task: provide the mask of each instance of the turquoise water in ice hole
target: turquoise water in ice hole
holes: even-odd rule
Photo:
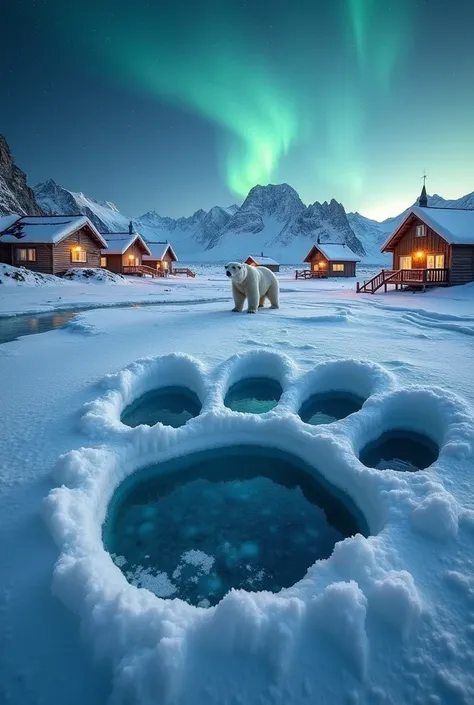
[[[439,447],[428,437],[419,433],[403,430],[393,430],[382,434],[379,438],[365,446],[360,453],[360,460],[364,465],[382,470],[389,469],[414,472],[428,467],[438,459]]]
[[[159,422],[163,424],[177,428],[183,425],[189,420],[199,414],[201,410],[201,403],[196,394],[186,387],[174,386],[169,386],[148,392],[137,399],[122,412],[121,421],[128,426],[135,427],[141,424],[152,426]]]
[[[330,391],[322,393],[314,394],[303,403],[299,412],[301,419],[308,424],[315,425],[328,424],[346,417],[351,414],[360,410],[365,400],[351,393],[342,391]]]
[[[255,446],[235,446],[198,452],[138,471],[124,481],[112,497],[103,531],[104,545],[130,582],[140,587],[146,587],[161,597],[178,597],[196,605],[207,606],[216,604],[231,588],[277,591],[300,580],[316,560],[329,557],[337,541],[360,532],[368,536],[368,528],[364,517],[349,497],[329,485],[316,470],[290,454],[274,449]]]
[[[269,411],[277,405],[283,391],[280,383],[272,379],[263,377],[246,378],[238,382],[231,386],[225,398],[225,405],[234,411],[240,412],[261,414]]]

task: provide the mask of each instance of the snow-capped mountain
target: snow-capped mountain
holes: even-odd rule
[[[25,174],[14,162],[8,145],[4,137],[0,134],[0,215],[7,215],[13,213],[21,215],[42,215],[42,211],[35,198],[33,191],[27,184],[27,179]]]
[[[51,179],[34,187],[35,196],[43,211],[48,215],[59,215],[63,214],[86,215],[93,223],[100,232],[108,233],[113,232],[123,232],[128,231],[129,219],[122,215],[114,204],[110,202],[99,202],[87,196],[81,192],[70,192],[59,185]]]
[[[351,229],[342,205],[333,200],[329,203],[315,203],[307,207],[301,200],[297,192],[287,184],[256,186],[252,188],[241,207],[236,211],[220,234],[210,242],[205,253],[208,257],[212,254],[213,259],[240,259],[248,255],[264,251],[282,262],[300,262],[318,236],[322,242],[332,241],[345,244],[358,254],[364,256],[364,248]]]

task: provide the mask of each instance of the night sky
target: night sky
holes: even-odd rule
[[[241,202],[253,184],[290,182],[306,203],[335,198],[351,209],[377,219],[396,214],[414,201],[421,188],[423,169],[428,172],[427,189],[452,199],[474,189],[474,1],[468,0],[95,0],[5,0],[0,11],[2,31],[0,47],[0,130],[9,142],[18,164],[27,172],[30,184],[52,178],[68,189],[115,202],[122,212],[133,217],[155,208],[161,215],[190,215],[195,209]]]

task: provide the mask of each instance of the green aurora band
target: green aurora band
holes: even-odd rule
[[[193,4],[163,0],[153,5],[143,0],[135,0],[132,6],[116,8],[112,0],[98,4],[85,0],[79,5],[50,0],[49,9],[56,18],[61,12],[68,29],[74,32],[82,55],[89,49],[95,59],[94,70],[102,68],[115,80],[193,112],[221,128],[222,169],[229,189],[243,198],[256,183],[266,184],[278,177],[278,168],[293,149],[304,150],[311,165],[309,178],[348,188],[351,193],[361,192],[364,182],[364,161],[361,144],[368,112],[366,105],[376,92],[385,96],[406,40],[410,0],[336,0],[332,7],[307,0],[295,0],[294,15],[282,5],[271,6],[261,0],[243,10],[234,0],[206,0]],[[276,51],[264,43],[254,20],[257,9],[274,17]],[[335,40],[319,42],[310,24],[318,23]],[[309,72],[312,78],[309,85],[300,79]]]

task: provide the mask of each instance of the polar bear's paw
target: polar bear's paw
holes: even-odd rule
[[[273,309],[278,309],[280,308],[279,305],[271,305],[270,308]]]
[[[256,314],[257,312],[257,310],[255,309],[249,309],[248,308],[247,313],[252,314]]]
[[[235,307],[230,311],[235,312],[242,312],[242,309]]]

